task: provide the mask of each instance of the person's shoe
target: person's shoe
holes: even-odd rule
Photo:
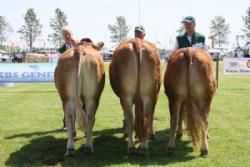
[[[126,126],[126,122],[127,121],[123,120],[123,125],[122,129],[125,130]]]

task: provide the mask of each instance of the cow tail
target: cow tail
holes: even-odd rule
[[[135,100],[135,129],[136,135],[141,143],[144,139],[145,141],[145,137],[147,132],[146,124],[147,120],[143,111],[143,105],[142,100],[140,96],[140,75],[141,67],[140,62],[142,54],[142,45],[140,40],[135,40],[135,42],[133,44],[134,50],[136,51],[137,65],[138,69],[137,82],[137,90]]]
[[[57,71],[57,65],[54,72],[54,80],[55,86],[58,90],[57,81],[56,83],[57,78],[57,74],[58,76]]]
[[[190,91],[190,87],[191,71],[193,64],[193,54],[188,48],[184,54],[184,59],[185,57],[187,64],[188,62],[187,68],[188,66],[187,73],[187,82],[188,92],[188,96],[185,102],[186,113],[186,124],[188,132],[189,137],[190,136],[193,143],[196,148],[200,148],[201,144],[202,137],[201,134],[202,130],[205,128],[203,120],[199,111],[199,109],[192,97],[191,98]]]
[[[76,99],[75,101],[76,105],[76,109],[75,113],[77,121],[78,128],[83,132],[85,132],[85,112],[83,110],[84,104],[82,104],[80,92],[79,87],[81,83],[81,67],[82,63],[85,59],[85,56],[80,53],[76,53],[75,55],[76,61]]]

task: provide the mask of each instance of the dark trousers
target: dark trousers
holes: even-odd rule
[[[63,128],[67,127],[66,126],[65,116],[64,114],[63,123]]]

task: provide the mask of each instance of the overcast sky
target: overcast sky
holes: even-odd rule
[[[138,0],[0,0],[0,15],[5,16],[14,30],[14,33],[10,37],[10,42],[19,43],[20,47],[24,46],[23,42],[19,40],[19,36],[16,32],[24,23],[23,16],[28,8],[34,8],[40,21],[43,26],[41,38],[40,36],[35,45],[41,45],[43,39],[47,39],[48,35],[51,31],[49,24],[50,20],[54,15],[54,11],[56,8],[60,8],[66,13],[69,24],[73,31],[76,38],[90,37],[95,41],[103,41],[109,48],[113,45],[110,41],[110,33],[107,27],[108,24],[114,24],[116,16],[125,16],[127,23],[132,29],[139,24],[139,19]],[[197,31],[208,37],[209,33],[210,20],[219,15],[225,17],[230,26],[231,33],[230,36],[230,47],[234,45],[236,35],[241,34],[241,30],[243,26],[242,16],[245,15],[247,7],[250,6],[250,0],[187,0],[141,0],[140,5],[141,3],[141,24],[146,28],[146,38],[155,43],[159,40],[161,47],[169,48],[172,47],[176,35],[176,31],[180,26],[183,16],[193,15],[196,19],[197,23]],[[132,30],[129,35],[131,38],[133,35]],[[206,43],[210,44],[209,39]]]

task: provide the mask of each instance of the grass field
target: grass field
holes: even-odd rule
[[[199,151],[193,149],[192,144],[185,133],[183,140],[177,143],[177,149],[174,155],[170,156],[167,155],[167,145],[169,133],[169,115],[167,99],[162,88],[156,110],[155,124],[156,132],[158,139],[149,143],[149,156],[145,157],[135,156],[127,156],[126,152],[127,144],[126,140],[122,136],[122,130],[121,130],[123,115],[118,99],[113,93],[110,86],[108,76],[106,79],[106,84],[96,116],[96,122],[94,128],[94,142],[95,152],[91,155],[86,155],[83,150],[85,138],[78,132],[76,142],[76,153],[74,157],[70,158],[64,158],[67,136],[66,132],[61,131],[63,114],[60,100],[53,84],[18,84],[14,87],[6,88],[0,88],[0,166],[86,166],[90,167],[97,166],[183,166],[209,167],[211,166],[220,167],[250,167],[250,76],[224,75],[220,69],[220,79],[219,88],[214,98],[210,115],[209,131],[211,136],[209,140],[209,156],[206,158],[199,157]]]

